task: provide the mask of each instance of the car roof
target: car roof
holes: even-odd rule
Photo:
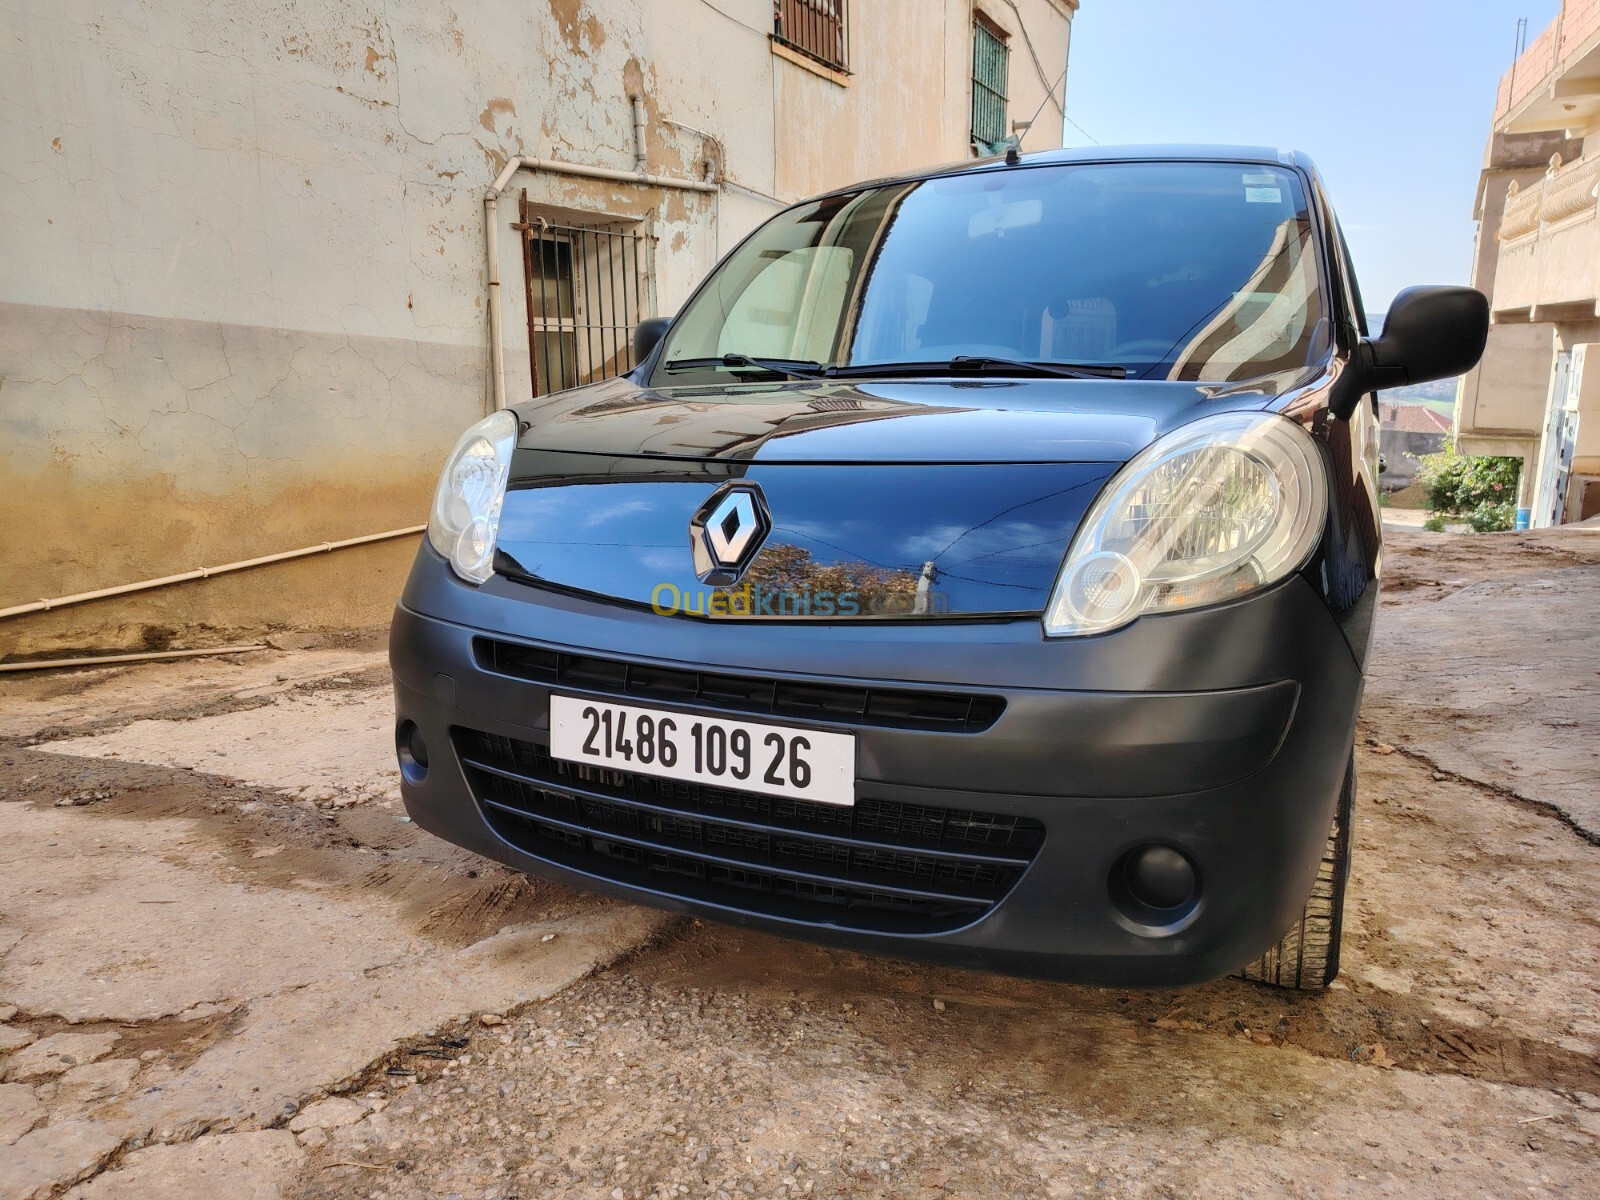
[[[1147,145],[1100,145],[1064,148],[1022,153],[1014,164],[1008,164],[1004,154],[950,163],[863,181],[830,190],[820,195],[835,195],[870,187],[1021,166],[1042,166],[1060,164],[1150,161],[1211,161],[1257,163],[1301,169],[1314,177],[1316,169],[1304,153],[1267,147],[1218,144],[1151,144]]]

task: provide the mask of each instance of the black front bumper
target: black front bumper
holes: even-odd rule
[[[1037,622],[898,624],[709,623],[642,612],[492,579],[480,589],[466,586],[424,545],[391,628],[398,729],[415,727],[429,758],[424,772],[403,753],[403,799],[415,822],[445,839],[528,872],[666,908],[874,952],[1092,984],[1170,986],[1216,978],[1258,957],[1297,919],[1318,869],[1350,752],[1362,676],[1324,601],[1299,577],[1234,605],[1146,619],[1101,638],[1045,640]],[[746,701],[688,706],[755,719],[852,731],[858,738],[858,807],[845,818],[757,804],[746,794],[656,785],[644,778],[580,776],[547,756],[549,692],[588,693],[670,708],[687,706],[627,690],[606,664],[803,685],[887,689],[894,696],[981,696],[993,720],[925,723],[902,705],[887,722],[752,713]],[[1157,917],[1117,894],[1114,864],[1145,845],[1173,846],[1195,864],[1198,899]],[[556,675],[508,668],[489,645],[542,648]]]

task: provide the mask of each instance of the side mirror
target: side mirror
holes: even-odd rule
[[[657,346],[673,322],[673,317],[652,317],[640,322],[634,329],[632,342],[635,365],[643,362]]]
[[[1341,387],[1332,407],[1336,416],[1348,418],[1363,395],[1371,391],[1422,383],[1463,374],[1476,366],[1483,352],[1489,325],[1489,302],[1481,292],[1467,287],[1435,286],[1407,288],[1393,299],[1380,337],[1362,340],[1352,364],[1351,379]]]

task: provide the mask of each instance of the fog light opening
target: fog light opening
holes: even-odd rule
[[[1199,900],[1200,882],[1197,870],[1191,860],[1179,850],[1166,845],[1144,845],[1126,852],[1114,863],[1109,880],[1110,897],[1123,915],[1136,925],[1164,931],[1184,921],[1194,910]]]
[[[411,720],[403,720],[396,727],[396,750],[399,767],[405,781],[414,784],[420,783],[426,778],[429,762],[427,745],[419,727]]]

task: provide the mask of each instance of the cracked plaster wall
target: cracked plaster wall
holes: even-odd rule
[[[789,200],[855,179],[964,155],[969,82],[968,0],[896,0],[855,6],[850,86],[842,87],[771,53],[769,0],[561,0],[448,4],[435,0],[142,0],[106,6],[82,0],[0,0],[0,560],[0,606],[422,522],[439,462],[460,429],[485,411],[487,387],[481,192],[514,152],[624,169],[634,164],[629,92],[645,96],[650,171],[699,179],[708,159],[731,186],[714,196],[522,172],[501,207],[509,395],[529,390],[515,193],[551,208],[637,221],[653,236],[655,309],[672,312],[720,255],[776,206],[751,191]],[[416,543],[406,541],[0,624],[0,653],[133,644],[185,627],[352,626],[384,620]],[[1068,0],[978,1],[1006,29],[1026,16],[1031,41],[1053,74],[1066,57]],[[1013,111],[1021,119],[1045,94],[1021,41],[1012,55]],[[1049,107],[1026,146],[1055,145]]]

